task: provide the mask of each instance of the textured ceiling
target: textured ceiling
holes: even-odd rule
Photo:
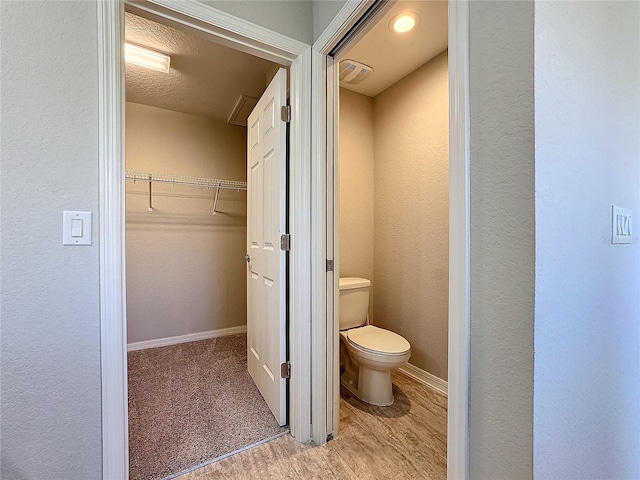
[[[260,97],[265,88],[267,73],[275,68],[274,64],[268,61],[215,43],[196,35],[165,26],[127,12],[125,36],[126,41],[169,54],[171,58],[171,69],[169,74],[153,71],[134,65],[126,64],[126,99],[131,102],[154,106],[170,110],[199,115],[226,121],[229,117],[241,95]]]
[[[342,83],[341,87],[372,97],[380,93],[446,49],[448,44],[448,4],[446,0],[432,1],[399,1],[379,19],[374,19],[375,25],[352,46],[348,47],[338,55],[338,60],[351,59],[365,64],[373,68],[373,73],[359,84],[353,85]],[[397,15],[406,11],[418,12],[421,23],[411,31],[403,34],[392,32],[389,26],[390,20]]]

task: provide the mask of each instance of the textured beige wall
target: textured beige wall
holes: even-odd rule
[[[308,0],[198,0],[203,3],[249,22],[256,24],[307,44],[311,45],[313,41],[313,19],[314,11],[313,2]]]
[[[640,245],[636,239],[629,245],[610,244],[611,204],[619,205],[637,212],[640,207],[638,180],[640,176],[640,2],[536,2],[534,8],[535,48],[535,253],[534,462],[534,479],[551,480],[562,478],[599,479],[639,479],[640,475],[640,298]]]
[[[413,345],[410,363],[443,379],[447,380],[448,334],[448,73],[447,53],[444,52],[376,97],[374,103],[375,139],[375,194],[374,275],[376,282],[374,301],[374,324],[403,335]]]
[[[340,276],[363,276],[372,280],[372,323],[403,335],[412,345],[411,363],[443,379],[447,380],[448,330],[448,76],[447,52],[434,59],[373,99],[341,88],[340,103]]]
[[[324,31],[334,18],[344,6],[346,4],[346,0],[312,0],[312,8],[313,38],[314,42]]]
[[[535,241],[534,100],[534,1],[470,2],[470,195],[471,199],[470,296],[469,471],[469,478],[481,480],[533,479],[533,374]]]
[[[0,6],[1,79],[0,138],[0,246],[1,392],[0,479],[93,479],[101,477],[101,402],[98,203],[98,44],[96,2],[2,2]],[[62,246],[62,210],[80,210],[93,212],[92,246]]]
[[[340,165],[340,277],[361,277],[370,279],[373,287],[374,265],[374,141],[373,104],[372,98],[344,89],[340,89],[340,131],[339,135]],[[372,313],[373,295],[370,296],[370,314]]]
[[[219,214],[211,215],[215,189],[153,184],[153,212],[148,212],[147,184],[127,182],[126,209],[127,289],[128,343],[238,326],[246,324],[246,268],[243,258],[246,246],[246,191],[221,190],[218,205]],[[126,155],[127,169],[163,173],[238,180],[246,180],[245,153],[245,129],[205,118],[127,102],[126,111]]]

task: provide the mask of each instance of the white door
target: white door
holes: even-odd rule
[[[286,252],[282,251],[280,241],[286,227],[286,197],[287,125],[281,118],[281,108],[286,105],[286,70],[281,68],[269,85],[248,119],[247,172],[248,181],[247,230],[248,265],[247,274],[248,315],[247,322],[247,360],[249,372],[280,426],[286,424],[286,380],[281,377],[281,364],[286,361]]]

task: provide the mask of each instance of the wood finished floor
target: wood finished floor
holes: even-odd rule
[[[300,444],[288,434],[267,443],[219,461],[179,477],[180,480],[241,479],[359,479],[446,479],[446,453],[447,401],[445,396],[400,373],[392,373],[395,402],[391,407],[376,407],[364,403],[342,388],[340,406],[340,436],[319,448]]]

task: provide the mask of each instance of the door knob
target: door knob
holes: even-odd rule
[[[244,256],[244,260],[248,263],[250,262],[251,258],[249,254],[247,254]]]

